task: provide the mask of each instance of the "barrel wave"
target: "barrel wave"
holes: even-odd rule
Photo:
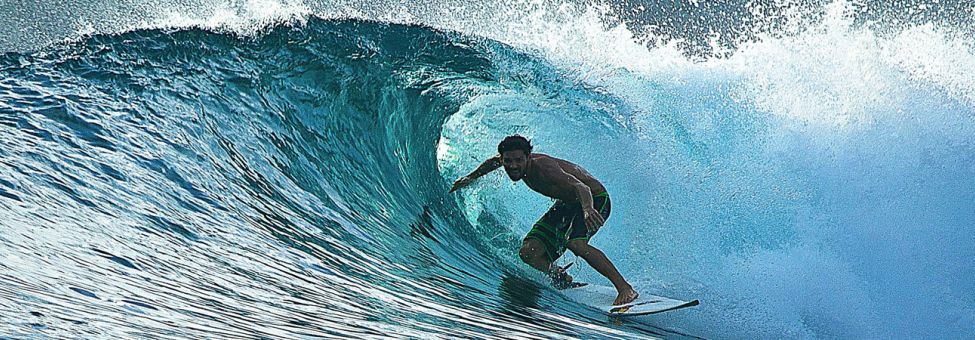
[[[0,56],[0,335],[13,337],[121,338],[386,338],[844,338],[971,337],[975,332],[975,233],[975,164],[975,46],[964,24],[948,20],[892,26],[871,21],[845,1],[807,8],[778,7],[797,20],[752,30],[732,41],[696,35],[685,40],[635,33],[640,22],[660,17],[612,16],[614,6],[500,7],[511,17],[487,15],[483,6],[455,4],[464,15],[378,15],[367,8],[335,14],[313,6],[243,31],[193,22],[168,25],[143,24],[60,36],[59,43],[26,49],[20,40]],[[447,194],[450,183],[492,155],[500,138],[515,132],[532,138],[536,150],[577,162],[602,181],[614,197],[613,215],[593,241],[641,292],[702,301],[693,309],[620,320],[562,296],[516,256],[523,236],[552,202],[497,173],[457,193]],[[579,281],[609,283],[570,253],[560,261]],[[493,23],[465,21],[480,13]]]
[[[10,54],[3,57],[4,134],[4,208],[5,300],[8,320],[24,320],[4,326],[13,334],[167,334],[175,336],[316,335],[354,336],[396,334],[421,337],[432,334],[585,334],[599,329],[579,329],[551,320],[527,327],[498,292],[506,267],[447,198],[435,157],[442,123],[468,98],[497,87],[499,69],[487,57],[496,48],[517,60],[532,61],[497,44],[481,44],[455,34],[420,28],[349,21],[315,21],[301,28],[279,27],[253,40],[194,29],[169,32],[155,30],[97,37],[50,52],[30,55]],[[540,288],[524,279],[513,284],[516,292]],[[511,320],[485,322],[499,316]]]

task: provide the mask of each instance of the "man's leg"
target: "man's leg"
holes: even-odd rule
[[[628,303],[636,299],[639,295],[625,279],[621,275],[616,268],[603,252],[588,244],[587,240],[581,239],[576,239],[569,242],[567,247],[576,255],[585,259],[589,265],[611,281],[618,291],[618,295],[613,305],[618,305]]]
[[[532,238],[526,238],[520,251],[520,256],[523,262],[544,273],[551,278],[558,288],[561,285],[566,285],[572,281],[572,277],[561,270],[561,268],[554,266],[547,256],[544,244],[539,240]]]
[[[534,268],[547,274],[549,273],[551,264],[546,255],[544,245],[541,241],[533,238],[527,238],[524,240],[519,254],[522,260]]]

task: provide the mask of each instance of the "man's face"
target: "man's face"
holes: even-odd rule
[[[511,151],[506,151],[501,154],[501,158],[502,164],[509,177],[514,181],[520,180],[525,174],[527,170],[528,158],[526,153],[521,150],[513,150]]]

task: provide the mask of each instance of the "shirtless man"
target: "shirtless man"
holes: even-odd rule
[[[588,244],[589,240],[604,223],[610,214],[611,207],[609,195],[604,186],[581,167],[567,161],[546,155],[532,152],[532,147],[527,139],[517,134],[505,138],[498,146],[498,155],[487,160],[471,173],[457,180],[449,191],[452,192],[470,184],[474,180],[502,166],[513,181],[523,180],[529,188],[545,196],[556,199],[554,204],[525,237],[520,252],[521,259],[527,264],[549,275],[558,288],[567,287],[572,278],[561,268],[553,264],[567,248],[612,282],[618,293],[613,305],[626,304],[636,299],[639,295],[622,276],[602,251]]]

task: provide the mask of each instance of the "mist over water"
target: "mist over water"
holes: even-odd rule
[[[0,4],[9,16],[0,19],[0,154],[0,314],[2,335],[70,337],[320,336],[489,337],[924,338],[967,338],[975,334],[975,235],[975,41],[971,40],[973,7],[959,2],[790,2],[719,5],[700,2],[651,3],[443,2],[425,4],[277,1]],[[453,196],[445,193],[451,182],[493,154],[498,140],[513,132],[531,137],[536,150],[581,164],[606,185],[614,199],[613,215],[593,241],[640,291],[702,301],[700,307],[616,323],[590,307],[564,299],[517,259],[521,239],[551,202],[498,172]],[[604,279],[569,253],[560,263],[579,262],[571,272],[578,280],[608,284]]]

